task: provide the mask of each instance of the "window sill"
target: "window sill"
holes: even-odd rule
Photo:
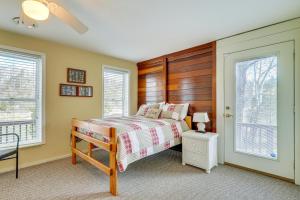
[[[23,144],[19,146],[20,149],[24,148],[28,148],[38,146],[44,145],[46,143],[42,141],[40,142],[25,144]]]
[[[46,143],[43,141],[39,142],[24,143],[19,145],[19,149],[34,147],[43,145]],[[15,145],[2,145],[4,146],[0,146],[0,149],[5,149],[15,147]]]

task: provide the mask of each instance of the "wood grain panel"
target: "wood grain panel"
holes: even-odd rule
[[[211,62],[212,57],[211,52],[210,54],[206,54],[190,57],[192,58],[187,58],[180,60],[175,60],[171,62],[168,62],[169,66],[172,64],[172,66],[177,67],[189,66],[201,64]]]
[[[212,73],[212,69],[198,69],[200,70],[191,71],[187,71],[180,73],[169,73],[168,76],[168,80],[176,79],[181,78],[185,78],[198,77],[204,75],[211,75]]]
[[[159,102],[165,101],[166,97],[166,73],[165,58],[161,57],[144,62],[138,63],[138,107],[142,104],[150,103]]]
[[[162,79],[162,73],[160,72],[156,72],[158,73],[153,73],[149,74],[139,75],[139,81],[142,82],[142,81],[149,82],[156,82],[158,78],[159,79]]]
[[[168,90],[184,90],[189,89],[204,88],[211,88],[213,87],[207,84],[204,84],[208,82],[206,82],[202,81],[204,82],[193,83],[187,84],[174,83],[176,84],[168,84]]]
[[[138,96],[147,96],[152,97],[159,96],[163,96],[165,92],[164,90],[160,90],[162,91],[157,91],[151,92],[153,91],[138,92]]]
[[[146,102],[160,102],[164,101],[163,96],[147,97],[149,96],[139,96],[138,99],[139,97],[139,101],[143,102],[141,103]]]
[[[163,68],[163,66],[157,66],[153,67],[142,69],[138,71],[138,75],[149,74],[151,73],[162,72]]]
[[[168,82],[167,86],[168,92],[168,96],[169,102],[178,103],[182,103],[189,102],[190,106],[189,113],[192,114],[195,112],[208,112],[211,122],[207,124],[207,130],[211,131],[215,131],[215,115],[213,114],[214,108],[214,104],[213,102],[214,98],[213,94],[214,94],[213,82],[215,74],[213,69],[215,64],[214,58],[215,52],[215,46],[212,42],[204,45],[169,55],[168,62],[168,74],[167,78]]]
[[[144,81],[146,80],[140,81],[140,80],[138,81],[139,87],[145,88],[146,87],[162,87],[163,85],[163,83],[159,81],[158,82],[156,78],[155,80],[151,81]]]
[[[216,129],[216,42],[213,42],[212,45],[212,49],[213,47],[214,51],[212,51],[212,110],[211,119],[213,119],[211,124],[212,128],[213,133],[214,132],[218,131]]]
[[[195,63],[191,65],[183,66],[179,65],[175,66],[177,65],[172,65],[173,66],[169,68],[169,73],[183,72],[187,70],[192,71],[196,70],[200,68],[205,69],[203,68],[207,68],[211,69],[212,65],[212,62],[205,62],[201,63]],[[168,64],[170,65],[172,64]]]
[[[177,84],[175,83],[182,84],[193,84],[193,83],[202,85],[203,84],[207,84],[212,81],[212,76],[210,75],[202,75],[204,76],[192,77],[178,79],[168,80],[168,83],[171,84]]]
[[[161,87],[150,87],[148,88],[138,88],[138,92],[149,92],[147,91],[152,92],[157,92],[162,91],[164,93],[165,88]]]
[[[182,90],[168,90],[168,93],[167,91],[168,96],[170,96],[175,95],[173,96],[180,95],[191,95],[195,94],[200,95],[204,95],[208,94],[212,96],[212,88],[209,88],[205,87],[203,88],[198,88]],[[150,94],[149,96],[151,96]]]
[[[153,102],[166,101],[170,103],[190,103],[189,112],[190,116],[195,112],[208,112],[211,121],[207,125],[207,130],[215,132],[216,130],[216,42],[212,42],[206,44],[166,55],[146,61],[138,63],[139,71],[148,72],[150,73],[139,73],[138,100],[139,104]],[[161,69],[161,71],[157,71],[157,69]]]

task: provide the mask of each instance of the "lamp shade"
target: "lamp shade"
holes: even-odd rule
[[[200,122],[204,123],[209,122],[208,114],[205,112],[196,112],[198,113],[194,113],[193,118],[193,122]]]

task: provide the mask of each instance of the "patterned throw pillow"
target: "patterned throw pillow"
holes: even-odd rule
[[[136,115],[137,116],[145,116],[145,115],[150,108],[155,108],[157,109],[161,106],[158,104],[142,104],[139,109]]]
[[[158,119],[159,116],[162,110],[158,108],[152,108],[148,109],[148,110],[145,115],[146,118]]]
[[[181,120],[181,115],[183,114],[181,114],[184,107],[184,105],[182,104],[169,104],[167,103],[163,108],[161,116],[161,118],[168,118],[177,120]]]

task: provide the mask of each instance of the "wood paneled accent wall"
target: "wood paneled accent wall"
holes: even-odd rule
[[[167,92],[166,77],[167,76],[166,69],[166,60],[164,57],[160,57],[144,62],[138,63],[138,106],[145,103],[152,103],[166,101],[167,96]]]
[[[190,103],[189,114],[191,115],[195,112],[208,112],[211,121],[207,125],[207,130],[215,132],[216,130],[216,42],[213,42],[166,55],[156,58],[138,63],[138,92],[138,104],[158,102],[165,101],[171,103]]]

